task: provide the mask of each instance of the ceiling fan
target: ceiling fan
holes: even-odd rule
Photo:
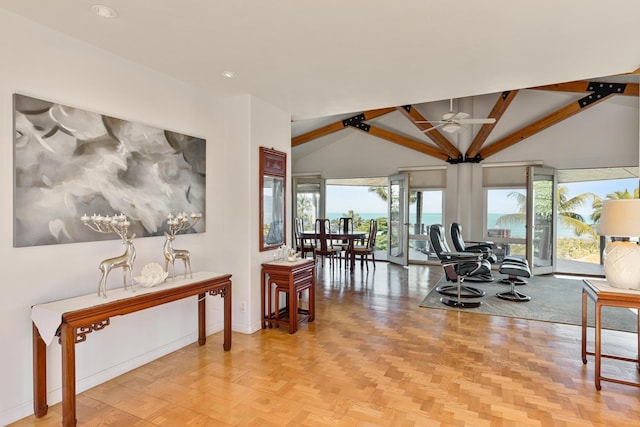
[[[434,129],[440,128],[445,132],[452,134],[460,130],[463,125],[470,124],[490,124],[495,123],[496,119],[492,118],[481,119],[469,118],[469,113],[459,112],[453,112],[453,99],[450,99],[450,111],[442,116],[442,120],[433,120],[417,121],[414,123],[429,123],[434,126],[422,132],[428,132]]]

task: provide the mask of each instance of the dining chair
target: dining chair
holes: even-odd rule
[[[313,254],[314,250],[314,244],[312,240],[306,239],[303,237],[304,227],[304,222],[302,218],[294,218],[294,229],[295,241],[297,249],[300,252],[301,258],[306,258],[307,253]]]
[[[364,263],[368,271],[368,261],[369,255],[373,263],[373,267],[375,270],[375,250],[377,230],[377,220],[371,219],[369,223],[369,231],[364,243],[360,245],[354,245],[353,252],[355,256],[360,256],[361,269]]]
[[[322,264],[324,267],[324,259],[328,257],[330,260],[330,267],[333,268],[334,262],[337,257],[339,259],[341,248],[338,246],[334,246],[331,234],[330,223],[329,219],[320,219],[320,218],[315,221],[314,259],[316,260],[319,255],[322,260]]]
[[[353,217],[340,217],[338,223],[338,231],[341,233],[353,233]],[[342,251],[345,261],[345,267],[348,267],[348,259],[350,247],[350,243],[348,239],[340,239],[336,245],[341,247]]]

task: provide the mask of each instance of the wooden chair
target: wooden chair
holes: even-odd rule
[[[315,226],[314,260],[319,256],[322,258],[322,264],[324,267],[324,258],[329,257],[330,259],[330,266],[333,268],[334,260],[340,256],[341,248],[333,245],[330,227],[330,221],[327,219],[316,219]]]
[[[353,218],[349,217],[339,217],[338,228],[339,232],[344,233],[353,233]],[[349,240],[342,239],[338,241],[338,243],[334,246],[338,246],[341,248],[344,255],[345,263],[345,267],[348,267],[348,260],[350,245]]]
[[[295,218],[294,223],[294,232],[296,248],[300,253],[302,258],[306,258],[306,254],[309,253],[313,255],[314,251],[314,242],[303,238],[304,227],[304,223],[302,218]]]
[[[368,259],[370,255],[373,263],[374,270],[375,268],[375,249],[377,230],[377,220],[371,218],[369,225],[369,232],[365,240],[364,244],[358,245],[354,245],[354,256],[360,256],[361,268],[363,264],[365,264],[368,271]]]

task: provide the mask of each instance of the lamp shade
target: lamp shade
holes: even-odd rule
[[[640,199],[621,199],[617,200],[604,200],[598,230],[598,234],[603,236],[624,237],[640,237]]]

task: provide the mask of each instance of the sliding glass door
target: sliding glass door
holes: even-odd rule
[[[554,272],[555,258],[555,222],[557,207],[557,188],[554,169],[532,166],[528,168],[527,185],[527,258],[533,274],[546,274]]]
[[[409,223],[408,218],[408,175],[405,173],[394,175],[389,177],[388,197],[388,240],[387,255],[390,262],[405,266],[408,264],[408,227]]]

